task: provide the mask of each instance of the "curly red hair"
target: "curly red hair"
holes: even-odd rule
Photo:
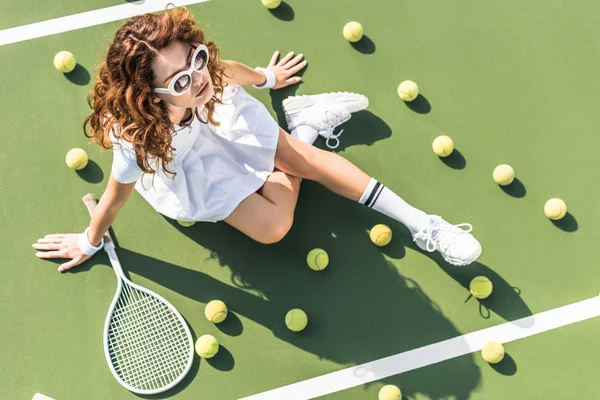
[[[219,50],[214,42],[205,40],[204,34],[186,7],[180,7],[169,10],[171,3],[163,13],[136,16],[127,21],[116,33],[104,60],[99,67],[99,74],[93,89],[88,96],[88,104],[94,110],[85,120],[83,128],[86,136],[107,150],[113,150],[113,144],[109,135],[111,131],[116,138],[125,137],[134,147],[137,164],[146,173],[153,174],[157,171],[150,167],[150,157],[160,160],[164,171],[175,176],[166,166],[173,160],[172,136],[175,130],[164,102],[154,103],[153,83],[154,76],[151,66],[159,51],[175,41],[202,43],[208,47],[210,55],[207,67],[211,77],[215,94],[203,107],[204,120],[196,111],[196,117],[204,123],[218,124],[213,118],[216,103],[220,103],[223,90],[224,67],[219,60]],[[116,125],[119,129],[112,129]]]

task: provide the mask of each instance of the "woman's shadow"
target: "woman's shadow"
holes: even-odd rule
[[[395,240],[382,251],[369,241],[367,229],[381,220],[381,216],[362,206],[330,193],[315,183],[306,181],[296,214],[297,222],[283,241],[273,245],[260,245],[224,223],[199,223],[189,228],[180,227],[175,221],[165,218],[174,228],[200,245],[198,265],[182,267],[123,249],[118,250],[123,265],[127,265],[130,272],[141,275],[200,303],[205,303],[216,298],[222,299],[241,320],[249,319],[267,328],[278,338],[319,357],[343,365],[360,364],[457,336],[462,334],[421,289],[418,283],[404,275],[384,257],[400,258],[404,256],[404,239]],[[437,386],[436,381],[419,383],[403,382],[403,390],[408,397],[420,392],[432,399],[448,398],[467,399],[480,382],[480,371],[470,354],[456,360],[461,368],[443,362],[435,368],[445,375],[454,377]],[[305,331],[298,333],[289,332],[284,323],[285,312],[296,307],[304,309],[309,316],[309,324]],[[310,270],[305,263],[306,253],[314,247],[326,248],[332,261],[326,270],[318,272]],[[199,270],[207,259],[215,260],[232,275],[230,284],[224,283]],[[383,380],[397,383],[402,376]],[[256,379],[261,379],[265,371],[257,371]]]

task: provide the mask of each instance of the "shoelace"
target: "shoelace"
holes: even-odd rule
[[[447,223],[441,222],[428,228],[425,232],[426,247],[428,251],[432,252],[436,250],[436,244],[441,250],[445,251],[456,237],[462,233],[467,233],[471,232],[473,228],[471,224],[467,223],[463,223],[455,225],[451,225]],[[448,232],[453,234],[451,235],[441,235],[440,232]],[[461,229],[464,227],[468,227],[468,229]],[[445,239],[442,244],[442,238]]]
[[[319,131],[320,135],[326,138],[326,146],[331,149],[335,149],[339,146],[340,142],[339,138],[343,132],[343,128],[336,134],[334,134],[334,130],[336,126],[341,124],[347,121],[351,118],[351,114],[349,113],[346,115],[339,115],[331,113],[336,117],[329,121],[331,125],[335,125],[335,126],[331,126],[323,130]],[[330,140],[335,140],[335,145],[330,145]]]

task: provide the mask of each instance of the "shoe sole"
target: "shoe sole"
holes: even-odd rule
[[[349,92],[333,92],[335,93],[330,93],[315,95],[306,95],[287,97],[282,103],[285,112],[292,112],[299,109],[303,109],[318,104],[327,104],[339,102],[349,103],[351,105],[355,105],[355,107],[349,107],[349,112],[355,112],[366,109],[369,104],[368,98],[365,96],[360,94]],[[350,96],[354,97],[351,99],[347,98]]]

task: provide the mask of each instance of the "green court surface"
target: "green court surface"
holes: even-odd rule
[[[289,95],[339,91],[359,92],[370,98],[369,110],[356,114],[345,125],[338,152],[418,207],[455,223],[470,222],[485,251],[478,262],[463,268],[449,266],[439,256],[418,251],[405,228],[382,215],[333,194],[313,182],[303,181],[294,227],[282,243],[259,245],[226,225],[206,223],[184,228],[157,213],[135,192],[113,224],[120,260],[133,281],[167,298],[186,317],[195,338],[206,333],[215,335],[223,346],[214,360],[196,360],[184,382],[158,398],[197,399],[237,399],[594,297],[600,290],[598,235],[594,228],[600,212],[596,204],[600,191],[596,144],[600,117],[597,100],[600,30],[597,20],[600,4],[557,0],[507,1],[288,0],[278,12],[268,12],[258,0],[214,0],[190,7],[210,37],[220,45],[222,57],[254,66],[266,64],[274,50],[303,52],[309,63],[300,86],[269,92],[248,88],[284,126],[280,102]],[[101,347],[104,319],[116,287],[115,276],[104,252],[64,275],[56,271],[60,263],[36,259],[31,244],[48,233],[83,232],[90,220],[81,198],[90,191],[100,197],[109,177],[112,155],[89,144],[81,128],[88,111],[86,96],[92,86],[98,61],[121,21],[0,47],[1,70],[0,123],[4,144],[0,150],[0,211],[3,224],[0,305],[2,349],[0,399],[30,399],[36,391],[58,399],[137,399],[112,378]],[[510,358],[494,369],[474,353],[328,395],[324,399],[376,399],[379,388],[388,383],[400,385],[407,399],[598,399],[596,343],[600,328],[597,318],[505,344]],[[11,2],[0,20],[1,29],[124,3],[116,0]],[[490,277],[496,287],[493,296],[481,302],[468,297],[467,283],[478,274]],[[212,325],[203,317],[204,304],[218,297],[233,311],[222,325]],[[282,321],[288,309],[302,307],[311,318],[307,329],[300,334],[288,331]],[[551,196],[565,199],[571,215],[555,225],[544,216],[543,205]],[[431,141],[442,133],[453,137],[458,152],[445,163],[431,152]],[[378,222],[391,225],[395,237],[389,246],[379,249],[370,243],[367,231]],[[504,191],[491,180],[495,165],[512,164],[520,181]],[[72,50],[81,66],[66,77],[52,67],[55,52]],[[82,146],[90,156],[90,164],[79,173],[68,169],[63,161],[68,149]],[[317,246],[328,250],[332,263],[322,272],[311,271],[305,264],[306,253]],[[409,106],[398,98],[396,88],[405,78],[418,82],[422,96]],[[368,37],[352,46],[341,35],[345,22],[360,20]]]

